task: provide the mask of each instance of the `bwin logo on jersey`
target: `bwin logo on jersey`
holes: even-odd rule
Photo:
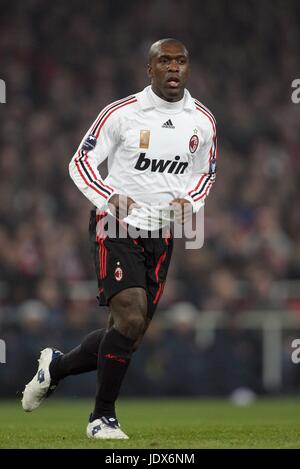
[[[169,160],[158,159],[154,159],[146,158],[146,153],[140,153],[138,160],[134,168],[140,171],[145,171],[150,167],[151,172],[158,172],[162,173],[165,172],[177,174],[183,174],[188,165],[188,162],[179,162],[181,156],[175,156],[175,161]]]
[[[89,135],[84,141],[82,145],[81,149],[88,152],[89,151],[95,148],[97,140],[95,136],[93,135]]]

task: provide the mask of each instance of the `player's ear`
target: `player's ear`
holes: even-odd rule
[[[152,66],[151,64],[147,64],[147,73],[149,78],[152,78]]]

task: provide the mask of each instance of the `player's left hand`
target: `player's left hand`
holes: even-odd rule
[[[141,206],[137,203],[130,197],[122,194],[115,194],[108,200],[108,205],[111,211],[117,218],[122,220],[122,219],[126,217],[132,213],[133,209],[137,208],[141,208]]]
[[[179,223],[183,224],[190,220],[191,220],[193,212],[193,208],[191,203],[187,200],[183,198],[174,198],[170,203],[170,205],[174,207],[174,219]]]

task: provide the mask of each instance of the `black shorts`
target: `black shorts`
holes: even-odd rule
[[[91,210],[89,229],[91,248],[97,276],[99,292],[98,299],[100,305],[104,306],[108,305],[111,298],[124,289],[135,287],[140,287],[145,289],[148,301],[148,317],[152,318],[164,289],[168,270],[172,254],[173,244],[173,237],[170,230],[161,230],[157,233],[159,237],[154,238],[140,236],[134,239],[128,235],[125,237],[118,236],[114,237],[109,236],[103,232],[104,223],[110,216],[103,212],[96,215],[96,210]],[[123,230],[126,224],[118,225],[118,229]]]

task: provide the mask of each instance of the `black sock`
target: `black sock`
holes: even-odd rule
[[[92,332],[85,337],[80,345],[69,352],[53,360],[50,365],[50,373],[52,381],[56,382],[70,375],[75,375],[96,370],[98,361],[98,353],[100,344],[107,330],[105,329],[100,329]]]
[[[115,410],[115,402],[119,394],[120,389],[131,359],[132,351],[135,340],[124,336],[113,327],[106,334],[100,343],[99,352],[99,365],[97,374],[98,379],[95,408],[93,414],[93,419],[99,418],[103,416],[112,417],[116,417]]]

